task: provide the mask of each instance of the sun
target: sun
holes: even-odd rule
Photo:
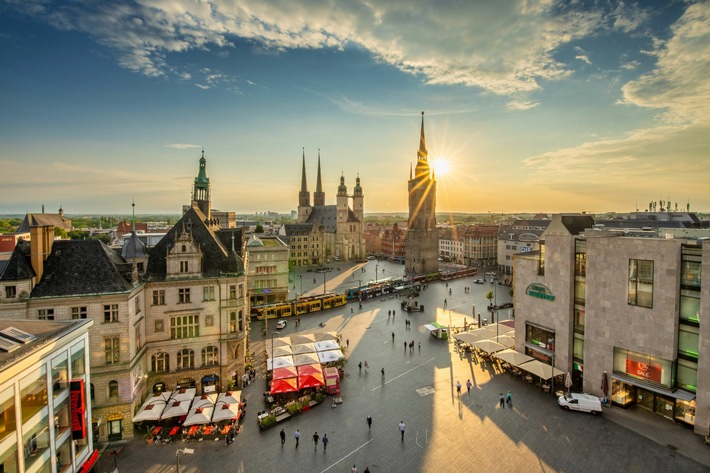
[[[448,160],[442,158],[438,158],[432,161],[432,166],[434,171],[437,176],[442,176],[448,174],[450,167]]]

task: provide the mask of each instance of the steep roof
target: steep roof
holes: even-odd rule
[[[29,298],[50,297],[59,297],[73,295],[123,293],[129,291],[133,288],[130,279],[132,266],[102,242],[98,240],[60,240],[54,242],[51,252],[44,264],[44,273],[38,285],[33,290]]]
[[[62,228],[66,230],[71,230],[72,228],[71,221],[62,215],[58,214],[34,213],[27,213],[21,224],[18,228],[15,233],[26,233],[30,232],[30,228],[34,226],[52,226]]]
[[[284,226],[285,236],[288,238],[294,236],[305,236],[310,234],[313,232],[315,225],[310,223],[292,223],[290,224],[285,224]]]
[[[327,233],[336,233],[337,215],[337,205],[325,205],[323,206],[313,206],[312,211],[306,223],[315,225],[322,228]]]
[[[125,242],[122,248],[121,256],[126,260],[131,259],[138,259],[147,257],[146,245],[138,236],[136,233],[132,233],[130,238]]]
[[[29,279],[36,276],[31,264],[30,253],[30,241],[20,241],[15,247],[10,257],[6,262],[3,268],[0,268],[0,279],[5,281]]]
[[[240,264],[243,271],[243,262],[237,254],[235,259],[230,254],[232,232],[240,238],[235,244],[235,248],[241,248],[241,229],[229,229],[216,232],[213,227],[206,224],[207,217],[197,207],[192,207],[185,212],[181,218],[150,251],[147,274],[150,279],[164,279],[166,275],[166,257],[169,249],[172,248],[184,228],[190,233],[193,240],[200,248],[202,253],[202,274],[205,278],[218,276],[224,272],[239,272],[239,268],[234,266]],[[232,261],[228,263],[228,256]]]

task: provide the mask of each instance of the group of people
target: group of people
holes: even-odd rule
[[[411,353],[413,350],[415,342],[413,339],[411,342],[404,341],[404,349],[406,353],[407,347],[409,347]],[[421,349],[421,342],[418,342],[418,345],[420,351]]]
[[[504,393],[500,393],[499,402],[499,407],[503,407],[507,404],[508,407],[512,408],[512,394],[510,390],[509,389],[508,393],[504,397]]]

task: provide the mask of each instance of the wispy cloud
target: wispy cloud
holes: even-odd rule
[[[326,48],[343,49],[352,43],[364,48],[377,59],[408,73],[420,76],[429,84],[461,84],[504,95],[532,91],[540,88],[540,81],[565,78],[572,72],[554,57],[559,47],[585,37],[601,29],[615,29],[626,33],[635,29],[647,18],[639,7],[620,4],[612,10],[583,10],[546,0],[533,0],[525,2],[462,2],[455,4],[423,0],[370,2],[365,0],[340,2],[318,8],[307,0],[246,0],[239,2],[211,2],[144,0],[140,2],[81,2],[57,5],[40,0],[12,4],[32,15],[41,16],[57,28],[85,32],[115,53],[120,66],[150,76],[194,76],[194,71],[178,71],[169,62],[169,55],[194,50],[212,51],[223,56],[234,44],[233,39],[238,37],[254,41],[254,49],[279,53],[294,48]],[[224,77],[214,83],[201,79],[194,79],[203,88],[216,86]]]
[[[191,144],[177,143],[174,143],[170,144],[165,144],[164,146],[169,148],[178,149],[186,149],[197,148],[201,148],[201,146],[199,145]]]

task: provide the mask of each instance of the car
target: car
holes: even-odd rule
[[[484,284],[484,281],[481,279],[477,279],[473,281],[475,285],[476,284]]]
[[[276,324],[276,328],[278,329],[282,329],[286,328],[287,324],[287,321],[285,320],[279,320]]]
[[[594,395],[573,393],[568,393],[558,397],[558,403],[564,410],[575,410],[583,412],[588,412],[594,415],[602,414],[602,408],[600,399]]]

